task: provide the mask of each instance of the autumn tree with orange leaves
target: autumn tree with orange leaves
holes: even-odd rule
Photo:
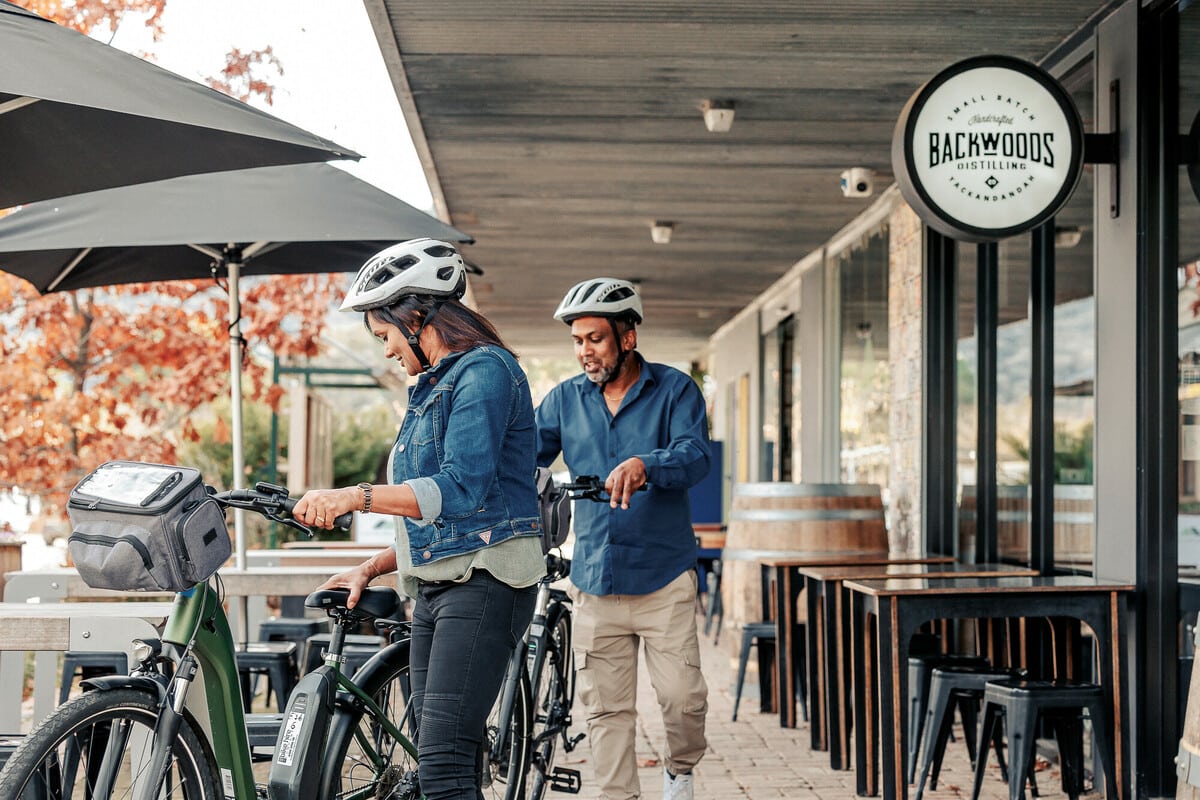
[[[201,406],[229,393],[228,298],[223,286],[211,281],[174,281],[39,295],[27,282],[0,271],[0,487],[16,486],[58,505],[81,476],[105,461],[115,459],[173,462],[178,444],[198,437],[192,416]],[[313,355],[341,276],[279,276],[243,283],[242,322],[246,340],[284,357]],[[81,31],[114,30],[129,13],[159,33],[166,0],[18,0],[24,7]],[[254,94],[269,97],[271,85],[255,68],[262,65],[280,67],[269,49],[248,53],[232,50],[220,78],[209,83],[242,99]],[[247,398],[275,402],[278,398],[264,363],[245,357],[243,391]]]

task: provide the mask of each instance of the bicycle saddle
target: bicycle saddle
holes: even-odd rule
[[[380,618],[388,619],[394,616],[401,610],[402,600],[394,589],[383,587],[368,587],[363,591],[354,609],[346,609],[346,603],[350,590],[343,588],[335,588],[319,590],[309,595],[304,602],[306,607],[326,610],[332,615],[342,616],[354,621],[364,621]]]

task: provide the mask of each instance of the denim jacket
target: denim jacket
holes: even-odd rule
[[[477,550],[519,535],[540,536],[534,475],[535,469],[536,432],[527,377],[510,353],[499,347],[484,345],[446,355],[410,388],[408,407],[392,455],[393,483],[407,483],[415,492],[423,519],[404,518],[414,566]]]

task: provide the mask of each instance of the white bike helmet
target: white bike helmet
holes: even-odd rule
[[[393,245],[371,257],[359,271],[339,310],[360,312],[392,305],[401,297],[411,295],[427,295],[442,299],[457,299],[463,297],[466,285],[464,260],[451,243],[428,238],[420,238]]]
[[[643,321],[641,300],[633,284],[625,280],[601,277],[586,280],[577,284],[567,292],[554,314],[554,318],[569,324],[578,318],[586,316],[598,316],[612,318],[631,316],[637,324]]]

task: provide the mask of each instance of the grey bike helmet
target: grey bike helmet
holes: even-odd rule
[[[578,318],[588,316],[598,316],[611,318],[630,317],[637,323],[641,323],[643,319],[641,300],[633,284],[625,280],[601,277],[589,279],[578,283],[567,292],[554,314],[554,318],[569,324]]]
[[[466,288],[465,263],[454,246],[446,242],[428,238],[420,238],[393,245],[371,257],[359,271],[339,310],[361,312],[392,305],[401,297],[412,295],[427,295],[441,299],[457,299],[462,297]]]

